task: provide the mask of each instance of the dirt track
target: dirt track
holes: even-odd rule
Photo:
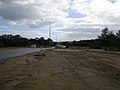
[[[81,50],[70,50],[67,49],[63,50],[55,50],[51,51],[51,55],[50,57],[50,52],[46,51],[39,52],[27,55],[20,57],[13,58],[0,61],[0,90],[120,90],[120,55],[110,54],[98,52],[89,51]]]

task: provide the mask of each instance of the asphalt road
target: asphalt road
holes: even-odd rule
[[[23,49],[19,49],[9,50],[0,50],[0,59],[4,59],[14,57],[19,56],[30,53],[42,50],[39,48],[21,48]]]

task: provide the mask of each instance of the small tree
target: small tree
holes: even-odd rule
[[[102,29],[102,32],[100,36],[98,36],[98,38],[101,42],[101,46],[104,47],[106,48],[104,49],[107,49],[109,45],[108,39],[109,33],[107,26],[106,28]]]
[[[99,36],[97,37],[101,40],[107,40],[107,39],[109,32],[107,27],[103,29],[102,30],[101,36]]]
[[[117,37],[120,38],[120,29],[116,34]]]
[[[117,38],[117,42],[118,40],[117,45],[118,49],[120,50],[120,29],[116,34]]]

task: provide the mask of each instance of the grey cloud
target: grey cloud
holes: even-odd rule
[[[66,33],[63,35],[61,35],[60,40],[61,38],[61,42],[62,40],[66,41],[77,40],[92,39],[96,39],[98,36],[99,35],[100,35],[103,28],[104,28],[106,27],[100,28],[87,28],[83,27],[85,28],[75,28],[71,29],[69,28],[63,29],[65,28],[61,29],[59,29],[57,30],[61,33]],[[109,31],[113,31],[115,34],[120,28],[119,26],[113,26],[115,27],[111,26],[108,26],[109,30]]]
[[[37,22],[34,24],[29,24],[28,26],[31,28],[43,27],[48,25],[48,23],[46,22]]]
[[[82,33],[86,32],[91,33],[96,33],[100,32],[101,29],[99,28],[77,28],[69,29],[71,28],[68,28],[64,29],[59,29],[58,31],[66,32],[70,33],[69,32],[73,33],[72,32],[74,33],[75,32],[79,33],[84,32]]]
[[[67,37],[70,37],[67,39],[72,40],[82,40],[89,39],[93,39],[97,38],[98,34],[99,33],[91,33],[85,32],[87,33],[69,33],[68,32]]]
[[[0,18],[4,18],[2,19],[9,21],[7,20],[12,21],[20,24],[26,24],[30,26],[28,27],[35,27],[33,28],[38,27],[42,25],[38,25],[41,23],[38,24],[38,21],[41,19],[47,19],[45,18],[49,19],[52,18],[56,20],[56,21],[60,19],[60,18],[64,18],[67,17],[68,13],[63,10],[64,9],[62,8],[66,9],[69,7],[69,3],[67,3],[67,0],[63,1],[65,0],[60,1],[58,0],[44,0],[46,1],[40,0],[23,0],[25,1],[21,0],[0,0],[1,4],[0,2]],[[63,7],[61,8],[59,7]],[[54,23],[56,23],[55,21]],[[65,6],[67,7],[64,7]]]
[[[7,34],[17,35],[18,34],[22,36],[22,37],[31,38],[39,37],[43,37],[47,38],[47,34],[45,34],[39,31],[40,32],[36,31],[22,31],[10,30],[12,31],[8,30],[1,30],[0,28],[0,35]]]
[[[69,41],[78,40],[76,41],[83,40],[92,39],[96,39],[100,33],[91,33],[85,32],[87,33],[80,33],[74,32],[72,33],[66,33],[66,34],[59,37],[57,38],[61,41]]]
[[[9,3],[14,1],[16,0],[0,0],[0,2],[5,3]],[[19,1],[21,0],[17,0],[15,1]]]
[[[32,24],[28,24],[29,27],[31,28],[35,28],[39,27],[40,28],[48,26],[47,27],[49,26],[49,21],[50,23],[51,28],[54,24],[56,22],[54,21],[42,20],[44,21],[36,21],[36,22]]]
[[[5,19],[9,20],[18,21],[16,20],[27,19],[36,19],[40,18],[41,15],[42,17],[42,13],[36,13],[40,10],[38,9],[37,8],[35,5],[27,5],[22,7],[21,5],[13,5],[9,4],[11,5],[7,4],[2,4],[4,5],[0,5],[0,16]]]
[[[94,39],[97,38],[98,34],[99,36],[101,32],[101,29],[99,28],[77,28],[75,29],[61,29],[57,31],[60,31],[61,33],[63,33],[61,32],[66,33],[60,37],[61,41],[64,40],[65,41],[78,40],[90,39]]]
[[[29,2],[34,0],[0,0],[0,2],[4,3],[8,3],[11,4],[9,3],[21,2]]]

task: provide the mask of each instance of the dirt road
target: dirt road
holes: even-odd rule
[[[51,51],[51,55],[50,56],[50,52],[46,51],[39,52],[26,55],[19,57],[3,60],[0,61],[0,90],[120,90],[120,55],[97,52],[82,50],[70,50],[67,49],[63,50],[55,50]]]

